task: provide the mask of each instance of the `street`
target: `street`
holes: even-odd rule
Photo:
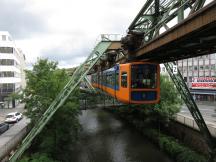
[[[197,105],[205,121],[211,122],[215,122],[216,124],[216,110],[215,112],[216,106],[216,102],[215,105],[212,103],[202,103],[202,104],[198,102],[197,101]],[[182,108],[179,114],[180,114],[184,115],[192,117],[191,116],[191,115],[186,105],[184,104],[182,107]]]

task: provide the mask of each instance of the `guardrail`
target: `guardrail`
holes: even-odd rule
[[[191,128],[199,131],[199,129],[196,123],[193,118],[185,115],[179,114],[177,114],[175,118],[176,121],[187,126]],[[216,123],[208,122],[206,122],[206,124],[212,136],[216,138]]]
[[[7,159],[11,152],[12,151],[15,149],[26,135],[28,132],[28,124],[26,124],[28,123],[24,124],[22,128],[17,132],[12,132],[14,130],[11,130],[10,129],[6,132],[0,136],[1,141],[0,148],[0,161],[2,162],[7,161]],[[11,129],[16,126],[15,124]],[[10,132],[8,131],[12,131]]]

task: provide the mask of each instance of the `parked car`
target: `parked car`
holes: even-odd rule
[[[9,124],[7,123],[0,123],[0,134],[1,134],[8,130],[9,128]]]
[[[22,119],[23,115],[22,117],[22,113],[17,112],[13,112],[6,115],[6,117],[5,122],[8,123],[12,123],[17,122]]]

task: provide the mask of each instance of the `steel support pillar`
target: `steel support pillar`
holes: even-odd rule
[[[86,82],[87,84],[88,89],[92,90],[95,94],[96,91],[94,87],[93,87],[90,81],[86,76],[84,79],[85,84]]]
[[[199,128],[201,133],[204,137],[205,140],[209,147],[209,151],[208,149],[210,155],[209,158],[209,162],[214,162],[215,152],[216,144],[215,146],[215,141],[211,135],[203,118],[202,115],[199,110],[196,103],[193,98],[182,76],[179,70],[177,68],[177,74],[174,74],[173,71],[173,65],[176,65],[176,63],[164,63],[166,69],[175,85],[181,96],[188,108],[195,121]]]

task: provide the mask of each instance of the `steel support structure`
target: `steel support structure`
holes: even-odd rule
[[[143,7],[130,25],[128,29],[128,33],[131,31],[136,31],[142,33],[144,37],[142,46],[143,45],[147,43],[154,38],[155,38],[179,22],[178,20],[182,20],[186,18],[191,14],[197,11],[204,6],[206,0],[147,0],[147,1]],[[187,9],[189,10],[189,14],[184,14]],[[173,20],[177,17],[177,21]]]
[[[213,161],[215,154],[215,147],[216,149],[215,141],[211,135],[203,118],[202,115],[199,110],[196,103],[193,98],[179,70],[178,70],[177,74],[174,74],[173,71],[173,65],[176,65],[174,61],[173,63],[166,63],[164,64],[166,68],[166,69],[175,85],[181,96],[188,108],[195,121],[199,128],[201,133],[204,137],[205,140],[209,147],[209,154],[210,152],[209,162],[213,162]]]
[[[87,77],[87,75],[84,79],[84,81],[86,84],[88,88],[89,89],[96,93],[96,91],[94,87],[92,85],[90,81]]]
[[[94,49],[89,56],[82,65],[78,67],[74,73],[69,81],[62,90],[57,96],[55,100],[53,101],[49,107],[44,113],[40,119],[34,126],[26,137],[22,142],[20,146],[12,156],[9,160],[11,162],[16,162],[17,160],[31,144],[32,140],[39,134],[54,114],[64,103],[69,96],[75,89],[80,83],[80,82],[84,80],[90,70],[104,53],[110,45],[112,41],[107,40],[106,41],[102,41],[97,44]]]

